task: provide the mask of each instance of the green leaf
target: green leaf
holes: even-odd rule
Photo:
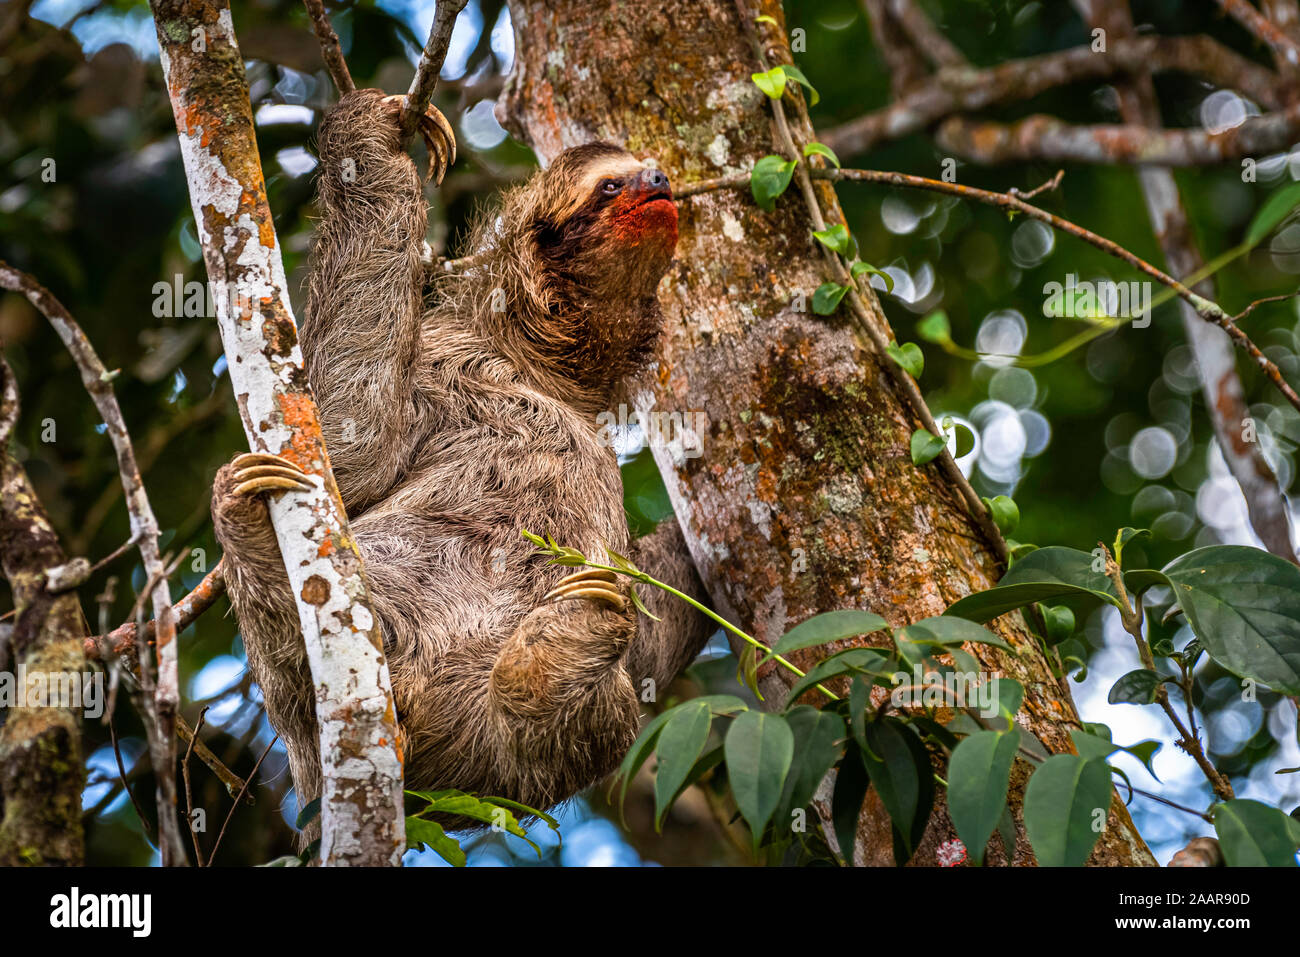
[[[843,718],[832,712],[819,710],[810,706],[800,704],[785,715],[794,737],[794,756],[785,786],[782,806],[791,811],[808,805],[821,782],[843,754],[846,730]]]
[[[870,779],[863,764],[861,748],[851,747],[847,752],[837,772],[832,798],[832,817],[833,827],[842,859],[850,866],[853,862],[853,854],[856,838],[856,826],[870,783]]]
[[[788,64],[781,67],[788,78],[794,80],[809,91],[809,106],[816,106],[820,98],[818,93],[812,86],[803,73],[798,68],[791,64]]]
[[[1085,596],[1119,606],[1113,592],[1113,585],[1103,572],[1093,572],[1093,556],[1089,553],[1065,547],[1053,546],[1036,549],[1017,560],[995,587],[966,597],[951,605],[946,613],[980,622],[989,620],[1033,602],[1065,597]]]
[[[865,729],[866,746],[862,748],[862,760],[873,787],[890,816],[892,822],[902,835],[911,836],[922,792],[921,776],[933,780],[928,760],[921,770],[905,736],[913,734],[903,723],[891,718],[867,722]]]
[[[321,798],[316,798],[303,807],[298,814],[295,825],[298,830],[305,828],[309,822],[319,815],[321,808]]]
[[[1162,746],[1161,742],[1154,740],[1144,740],[1132,746],[1121,747],[1121,749],[1138,758],[1143,764],[1147,771],[1156,781],[1160,780],[1153,770],[1153,758]]]
[[[1020,520],[1019,508],[1013,499],[1005,495],[998,495],[992,499],[984,498],[983,502],[987,506],[995,524],[1004,535],[1009,535],[1014,531]]]
[[[454,789],[437,791],[408,791],[404,793],[426,800],[427,804],[416,817],[434,813],[466,817],[498,828],[522,839],[532,847],[540,860],[542,856],[540,847],[529,839],[525,830],[508,808]]]
[[[919,346],[910,342],[901,345],[892,341],[887,347],[887,353],[894,361],[914,378],[919,378],[923,372],[924,364],[924,356]]]
[[[675,709],[669,709],[656,716],[643,728],[626,755],[619,768],[618,776],[622,781],[619,797],[620,807],[625,799],[628,788],[632,780],[654,749],[663,727],[670,719]]]
[[[763,93],[772,99],[780,99],[784,92],[787,78],[786,70],[783,66],[778,65],[765,72],[751,74],[751,78]]]
[[[803,147],[803,153],[805,157],[810,157],[813,155],[819,155],[824,157],[830,161],[836,168],[840,168],[841,164],[833,150],[824,144],[817,142],[811,142]]]
[[[1156,699],[1156,694],[1162,680],[1157,672],[1146,669],[1138,669],[1129,672],[1119,678],[1111,688],[1108,694],[1108,702],[1112,704],[1125,703],[1140,705],[1152,704]]]
[[[1040,866],[1082,866],[1087,860],[1100,834],[1100,830],[1094,830],[1094,821],[1101,819],[1102,827],[1110,806],[1112,793],[1109,768],[1103,759],[1086,760],[1076,755],[1059,754],[1050,758],[1036,769],[1030,778],[1025,792],[1023,812],[1026,831]]]
[[[848,609],[822,613],[805,620],[782,636],[773,647],[771,654],[765,657],[764,662],[774,655],[786,655],[794,651],[852,637],[867,635],[891,627],[882,617],[867,611]]]
[[[955,426],[955,434],[956,440],[955,444],[954,457],[959,459],[969,454],[974,449],[974,434],[970,428],[958,422]]]
[[[1006,862],[1011,865],[1015,855],[1017,832],[1015,821],[1009,805],[1004,811],[999,821],[997,829],[1003,844]]]
[[[755,646],[747,644],[738,656],[738,661],[736,678],[738,682],[748,689],[760,701],[764,700],[757,684],[757,671],[758,665],[757,650]]]
[[[914,464],[920,466],[929,463],[942,452],[946,445],[945,439],[935,436],[924,429],[916,429],[911,438],[911,457]]]
[[[1005,810],[1011,769],[1017,752],[1020,736],[1011,732],[982,731],[964,738],[952,753],[948,768],[948,805],[950,817],[969,854],[976,864],[982,863],[986,847]]]
[[[640,612],[656,622],[662,620],[652,613],[644,603],[637,592],[635,585],[629,585],[629,593],[635,608]]]
[[[774,211],[776,198],[783,194],[789,186],[797,163],[774,154],[762,157],[754,165],[750,182],[751,192],[757,204],[767,212]]]
[[[1212,658],[1233,673],[1253,680],[1286,695],[1300,694],[1300,567],[1262,550],[1244,546],[1219,545],[1197,549],[1178,558],[1162,569],[1197,638]]]
[[[655,827],[659,831],[665,814],[684,786],[686,779],[708,740],[713,715],[707,703],[695,699],[674,710],[673,716],[664,726],[659,735],[657,747],[658,763],[655,779]]]
[[[546,823],[551,830],[558,831],[560,822],[552,816],[542,811],[524,804],[505,798],[493,796],[487,796],[481,799],[488,804],[496,805],[514,810],[524,815],[536,817]]]
[[[1253,218],[1247,230],[1244,242],[1249,246],[1253,246],[1262,240],[1286,219],[1300,203],[1300,183],[1290,183],[1272,194],[1259,209]]]
[[[1111,741],[1095,734],[1079,730],[1071,730],[1070,736],[1080,757],[1085,760],[1104,759],[1120,748]]]
[[[737,806],[750,826],[756,848],[768,822],[780,801],[785,780],[793,759],[793,734],[787,722],[781,716],[746,710],[734,720],[727,732],[724,743],[729,780]]]
[[[920,338],[931,343],[940,344],[951,342],[951,330],[949,320],[945,310],[936,310],[928,315],[917,324],[917,333]]]
[[[869,748],[865,736],[865,729],[867,713],[870,708],[870,694],[873,686],[871,681],[867,680],[862,676],[856,676],[853,680],[850,688],[849,707],[849,724],[853,737],[862,748]]]
[[[880,277],[885,285],[886,292],[892,294],[894,290],[894,279],[890,274],[862,261],[858,261],[853,263],[850,269],[850,274],[855,279],[863,274],[872,274]]]
[[[1018,681],[1008,678],[992,678],[990,681],[994,698],[999,703],[999,712],[1008,722],[1013,722],[1015,714],[1019,711],[1024,699],[1024,686]],[[1014,726],[1009,723],[1008,727]]]
[[[842,255],[848,255],[850,248],[850,235],[846,226],[836,223],[822,230],[813,231],[813,236],[827,248]]]
[[[829,315],[835,312],[844,296],[849,291],[849,287],[840,285],[832,282],[822,284],[815,292],[813,299],[813,310],[816,315]]]
[[[1277,808],[1250,799],[1236,799],[1217,804],[1213,810],[1215,828],[1227,865],[1231,867],[1245,866],[1296,867],[1296,840],[1284,813]]]
[[[1112,550],[1117,563],[1122,563],[1122,553],[1125,546],[1131,541],[1140,537],[1151,537],[1151,532],[1147,529],[1141,529],[1125,526],[1118,531]]]
[[[744,700],[734,695],[724,694],[702,695],[692,701],[705,701],[715,715],[726,715],[748,710],[748,706]]]
[[[466,867],[466,856],[458,841],[448,836],[439,823],[414,816],[406,817],[406,837],[408,849],[417,849],[426,845],[454,867]]]
[[[878,650],[866,648],[851,648],[835,654],[817,664],[793,685],[787,696],[787,705],[818,684],[833,678],[852,673],[867,673],[888,683],[896,670],[892,657]]]
[[[907,639],[917,643],[944,647],[970,643],[991,645],[1014,653],[1014,649],[1002,638],[985,628],[967,619],[945,615],[926,618],[911,624],[899,630]]]

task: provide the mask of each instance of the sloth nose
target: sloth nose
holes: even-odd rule
[[[640,177],[645,187],[652,189],[669,189],[669,179],[663,171],[657,168],[648,168],[641,172]]]

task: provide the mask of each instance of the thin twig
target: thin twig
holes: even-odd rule
[[[226,591],[223,559],[207,574],[195,588],[173,606],[176,631],[181,632],[211,607]],[[128,620],[125,624],[104,634],[87,637],[85,641],[85,653],[90,659],[107,660],[115,655],[125,655],[135,664],[132,652],[137,642],[137,629],[134,621]],[[150,620],[145,626],[144,641],[148,643],[154,640],[156,632],[156,621]]]
[[[409,90],[401,119],[402,142],[404,146],[411,141],[420,118],[425,112],[431,100],[444,61],[456,18],[466,5],[467,0],[438,0],[431,30]]]
[[[155,618],[159,623],[156,643],[157,679],[153,692],[153,698],[146,723],[157,774],[160,843],[164,866],[183,863],[184,851],[176,821],[176,792],[174,776],[167,771],[175,765],[174,720],[179,700],[176,634],[169,591],[158,546],[158,524],[142,482],[127,427],[110,383],[113,377],[104,366],[90,342],[65,307],[32,277],[0,260],[0,287],[24,295],[50,322],[72,356],[82,380],[106,426],[116,454],[131,521],[131,533],[138,546],[146,572],[155,583],[150,590]]]
[[[339,94],[343,95],[355,90],[355,85],[343,55],[339,39],[331,24],[323,4],[322,0],[304,0],[304,5],[313,23],[314,31],[320,43],[323,60]]]
[[[1236,90],[1271,111],[1285,108],[1278,74],[1243,57],[1206,35],[1148,36],[1114,39],[1106,53],[1098,53],[1086,45],[1006,62],[984,69],[948,68],[903,92],[889,105],[821,130],[819,139],[842,157],[866,152],[883,142],[897,140],[928,128],[955,113],[972,113],[1009,103],[1027,100],[1046,92],[1080,82],[1100,82],[1147,71],[1189,73],[1206,78],[1217,86]],[[1097,142],[1092,151],[1119,160],[1118,142]],[[1200,130],[1188,131],[1207,144],[1212,137]]]
[[[235,799],[224,821],[214,845],[206,866],[211,867],[215,861],[215,857],[230,821],[239,805],[250,783],[254,780],[261,765],[279,737],[278,732],[268,745],[256,763],[239,794]]]
[[[1269,20],[1246,0],[1217,0],[1222,8],[1255,36],[1271,48],[1279,65],[1284,66],[1293,72],[1300,69],[1300,45]]]
[[[1258,307],[1265,304],[1290,300],[1300,294],[1300,290],[1289,293],[1266,297],[1250,303],[1247,307],[1237,314],[1231,317],[1231,321],[1235,323],[1246,317]]]
[[[119,742],[115,730],[114,722],[109,721],[109,729],[111,742],[118,769],[121,782],[132,803],[146,835],[152,843],[156,843],[153,831],[138,800],[130,787],[121,754]]]
[[[189,762],[194,749],[195,743],[202,728],[208,708],[204,707],[199,715],[182,763],[182,770],[184,782],[186,802],[186,822],[191,835],[195,852],[196,866],[204,867],[204,860],[193,818],[193,803]]]

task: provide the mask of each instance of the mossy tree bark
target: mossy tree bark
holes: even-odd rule
[[[87,631],[75,589],[55,595],[46,588],[46,571],[65,565],[65,554],[24,469],[9,450],[9,433],[18,413],[18,396],[10,368],[0,359],[0,539],[0,559],[12,593],[14,613],[8,636],[0,632],[0,671],[13,680],[21,700],[0,712],[0,866],[31,865],[80,865],[84,863],[84,834],[81,819],[81,797],[86,777],[81,751],[80,712],[77,707],[57,707],[35,695],[54,680],[88,672],[82,645]]]
[[[678,259],[659,289],[667,326],[656,369],[633,397],[640,411],[705,413],[708,424],[699,458],[660,443],[653,449],[687,540],[717,609],[769,643],[812,614],[847,607],[869,608],[898,625],[940,613],[954,600],[993,584],[1000,573],[992,548],[936,465],[914,467],[908,441],[918,422],[878,357],[842,316],[824,318],[811,314],[812,293],[829,277],[798,191],[792,188],[769,215],[740,190],[702,193],[681,204]],[[759,67],[733,0],[668,0],[656,5],[604,0],[510,0],[518,56],[498,110],[499,117],[546,161],[566,147],[597,139],[619,142],[640,157],[654,157],[677,185],[743,172],[773,148],[772,110],[750,77]],[[1015,678],[1027,688],[1021,720],[1055,753],[1072,750],[1067,733],[1080,723],[1067,689],[1058,683],[1017,615],[995,625],[1020,655],[971,646],[987,672]],[[1117,797],[1091,863],[1117,865],[1154,863]],[[893,864],[889,822],[879,802],[869,795],[852,859],[858,864]],[[1011,800],[1020,835],[1010,855],[993,839],[990,862],[1033,863],[1019,811],[1028,765],[1014,770]],[[937,846],[956,836],[940,797],[915,863],[934,864]],[[758,678],[769,703],[783,702],[789,676],[769,664]],[[829,221],[844,221],[830,186],[818,185]],[[803,144],[814,139],[806,118],[792,117],[794,138]],[[873,322],[892,339],[878,303],[869,296]],[[784,42],[766,51],[773,62],[791,62]],[[825,650],[815,649],[792,657],[805,669]],[[780,4],[767,0],[760,11],[784,23]],[[825,787],[817,812],[830,818]]]

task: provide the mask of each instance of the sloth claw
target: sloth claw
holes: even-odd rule
[[[543,602],[553,603],[566,600],[581,599],[591,600],[606,605],[616,611],[622,612],[626,606],[625,600],[615,587],[616,577],[613,573],[600,569],[588,569],[565,577],[549,592],[543,598]]]
[[[239,495],[259,494],[273,491],[288,490],[312,491],[315,487],[308,476],[287,459],[268,453],[245,453],[235,458],[232,463],[236,469],[234,494]]]
[[[418,129],[428,151],[430,160],[427,177],[435,179],[436,185],[440,185],[447,170],[456,160],[457,152],[456,141],[452,127],[443,114],[431,103],[418,119]],[[406,95],[396,94],[383,97],[383,102],[396,102],[400,109],[405,107]]]

